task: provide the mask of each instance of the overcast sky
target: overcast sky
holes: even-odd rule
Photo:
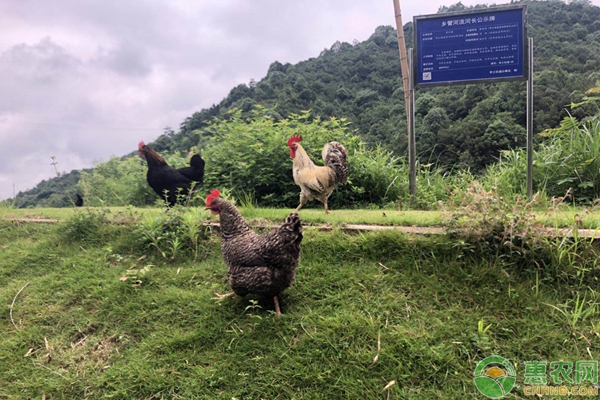
[[[363,0],[164,0],[142,1],[104,0],[0,0],[0,199],[33,187],[42,180],[55,176],[51,156],[56,156],[59,171],[63,172],[92,166],[114,155],[121,156],[136,149],[140,139],[151,143],[169,126],[177,131],[181,122],[195,112],[220,102],[235,85],[263,79],[271,62],[294,63],[314,57],[337,41],[366,40],[380,24],[395,26],[392,0],[367,1]],[[440,5],[451,5],[458,1],[427,1],[403,0],[401,4],[404,23],[411,21],[413,16],[436,13]],[[462,0],[465,5],[479,4],[484,1]]]

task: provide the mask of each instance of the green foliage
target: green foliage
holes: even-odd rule
[[[59,232],[64,239],[70,242],[101,242],[105,237],[105,227],[109,222],[108,215],[109,211],[104,208],[95,209],[87,208],[86,209],[74,211],[73,215],[60,225]]]
[[[600,197],[600,116],[595,116],[581,123],[573,117],[566,117],[558,128],[545,131],[544,134],[548,139],[536,152],[534,159],[534,169],[537,183],[548,195],[558,197],[569,193],[573,195],[575,201],[589,203]]]
[[[139,157],[134,157],[123,159],[116,157],[111,157],[109,161],[97,164],[93,170],[89,172],[82,172],[78,187],[83,194],[85,199],[86,205],[93,206],[105,205],[105,206],[128,205],[140,206],[153,203],[156,199],[156,195],[146,182],[146,176],[147,168],[143,163]]]
[[[473,177],[469,172],[458,172],[456,176],[445,174],[441,168],[434,169],[429,165],[418,167],[419,197],[417,204],[410,204],[408,189],[408,166],[405,160],[394,156],[392,152],[381,146],[369,147],[356,136],[351,135],[347,121],[334,118],[324,121],[319,118],[311,118],[309,111],[276,122],[269,111],[258,106],[251,118],[244,118],[241,110],[233,111],[227,120],[215,120],[205,134],[213,138],[203,152],[208,165],[205,177],[205,186],[207,190],[224,187],[230,189],[235,197],[250,199],[244,202],[260,206],[293,207],[297,206],[299,191],[293,180],[291,169],[292,163],[286,143],[290,136],[297,133],[303,136],[302,145],[317,165],[323,165],[320,152],[326,142],[333,140],[343,143],[349,152],[349,184],[336,187],[328,203],[332,208],[383,207],[414,207],[422,209],[436,208],[438,201],[446,201],[451,193],[451,187],[467,187]]]
[[[426,210],[438,209],[440,203],[447,203],[455,193],[465,191],[476,177],[467,169],[447,172],[440,168],[434,168],[432,164],[418,165],[417,170],[417,204],[411,204],[408,189],[408,182],[403,187],[405,191],[401,198],[405,204],[409,204],[411,208]],[[408,170],[405,176],[408,177]]]
[[[4,200],[0,200],[0,211],[4,211],[13,210],[15,207],[14,202],[15,204],[15,199],[6,199]]]
[[[568,195],[564,200],[570,199],[580,204],[590,204],[600,197],[600,115],[587,116],[582,122],[572,116],[566,117],[557,128],[547,129],[539,135],[545,139],[533,151],[533,176],[534,190],[540,192],[541,197],[562,198]],[[526,193],[526,180],[527,162],[525,148],[501,150],[499,162],[488,166],[485,173],[480,177],[483,188],[495,188],[499,195],[514,200],[521,194]]]
[[[401,195],[404,181],[408,170],[404,160],[394,157],[391,152],[380,147],[369,149],[360,142],[353,150],[349,150],[349,184],[338,186],[331,195],[329,205],[336,207],[364,207],[368,205],[381,206],[395,205]]]
[[[538,217],[542,214],[532,211],[543,204],[536,193],[529,201],[518,197],[514,200],[501,196],[494,188],[487,190],[475,182],[465,191],[454,196],[444,209],[444,223],[450,236],[458,246],[480,255],[487,254],[497,267],[506,268],[516,268],[531,276],[535,275],[537,289],[540,280],[546,282],[560,282],[579,297],[578,288],[586,284],[596,285],[600,278],[600,268],[598,268],[598,248],[593,239],[579,238],[578,229],[583,226],[582,218],[585,211],[574,215],[567,224],[573,234],[572,236],[556,232],[542,223]],[[547,213],[556,213],[558,208],[566,204],[550,203]],[[583,307],[578,299],[575,309]]]
[[[600,115],[600,81],[597,81],[594,87],[587,90],[579,103],[571,103],[571,109],[575,109],[581,107],[585,107],[589,110],[588,113],[592,115],[596,114]]]
[[[203,152],[208,165],[205,180],[205,188],[230,188],[236,197],[251,196],[258,205],[264,206],[293,207],[297,206],[299,191],[293,180],[292,171],[292,163],[286,143],[293,134],[300,134],[303,138],[302,146],[317,165],[323,165],[321,158],[321,149],[328,142],[334,140],[342,142],[349,152],[349,186],[338,186],[331,198],[330,206],[335,207],[366,204],[370,203],[381,205],[396,201],[399,194],[399,186],[395,184],[402,169],[398,166],[400,161],[383,148],[368,149],[358,137],[352,135],[346,120],[311,118],[309,111],[276,122],[267,110],[258,107],[250,119],[243,118],[241,110],[233,111],[227,120],[215,120],[207,130],[213,139]]]
[[[202,150],[208,167],[204,177],[205,186],[208,190],[230,188],[236,197],[248,194],[254,197],[258,203],[273,206],[291,205],[297,196],[291,172],[291,161],[286,144],[289,137],[295,133],[301,134],[304,139],[303,145],[317,148],[320,142],[322,147],[328,138],[341,139],[345,134],[340,121],[335,120],[324,122],[317,120],[308,123],[309,114],[305,113],[278,123],[259,106],[249,121],[242,117],[241,109],[231,113],[227,120],[215,120],[206,130],[213,140]]]
[[[527,164],[526,151],[523,149],[502,150],[498,162],[488,166],[485,173],[481,178],[481,183],[484,188],[494,188],[498,195],[513,201],[526,192],[527,172]],[[543,193],[543,188],[539,187],[535,188]],[[535,168],[533,172],[537,175]]]
[[[167,211],[156,215],[144,215],[139,223],[132,232],[132,236],[137,240],[138,247],[142,252],[151,251],[168,260],[174,260],[187,255],[195,260],[203,257],[201,251],[206,250],[206,240],[208,227],[203,226],[203,222],[207,217],[206,211],[196,208],[184,208],[180,206],[175,206]]]
[[[99,164],[89,172],[82,172],[78,185],[79,191],[84,194],[85,204],[89,206],[118,206],[127,205],[140,206],[164,203],[149,186],[146,179],[147,167],[144,161],[138,157],[133,157],[121,159],[117,157],[112,157],[109,161]],[[177,168],[189,166],[189,160],[177,154],[169,154],[163,151],[162,155],[170,166]],[[194,197],[190,199],[184,199],[184,203],[188,204]]]

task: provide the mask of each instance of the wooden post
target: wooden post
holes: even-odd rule
[[[408,109],[409,97],[409,75],[410,73],[407,60],[407,53],[403,29],[401,12],[399,0],[393,0],[394,5],[395,17],[397,29],[397,34],[400,57],[401,69],[405,99],[405,106],[407,114],[407,127],[410,123],[410,118]]]
[[[403,82],[407,123],[408,139],[409,177],[410,204],[415,204],[416,200],[416,165],[414,125],[413,114],[413,101],[414,101],[412,84],[412,78],[410,75],[412,71],[409,63],[404,35],[400,5],[399,0],[393,0],[397,32],[398,44],[400,56],[401,71]],[[411,50],[411,59],[412,57],[412,48]]]

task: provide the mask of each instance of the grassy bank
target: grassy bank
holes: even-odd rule
[[[105,218],[79,212],[79,218],[68,218],[65,224],[35,224],[0,222],[0,301],[6,305],[0,317],[0,398],[105,398],[218,398],[317,399],[348,398],[449,399],[481,398],[473,384],[473,370],[479,360],[496,353],[513,361],[517,368],[518,384],[509,397],[522,397],[523,362],[535,360],[581,360],[598,358],[598,296],[593,244],[566,242],[531,256],[444,237],[415,239],[388,232],[353,235],[307,231],[296,283],[281,296],[283,318],[273,316],[273,304],[260,298],[213,300],[213,292],[226,293],[226,268],[220,256],[219,238],[209,231],[199,233],[195,248],[182,248],[176,255],[159,251],[135,224],[109,224]]]

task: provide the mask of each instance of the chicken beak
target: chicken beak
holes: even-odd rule
[[[211,214],[216,215],[218,215],[220,212],[220,210],[216,211],[209,207],[205,207],[205,210],[210,210]]]

